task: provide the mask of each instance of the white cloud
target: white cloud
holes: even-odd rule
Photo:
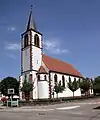
[[[8,54],[7,55],[7,56],[13,59],[14,59],[18,58],[14,55],[10,53]]]
[[[20,44],[16,43],[6,43],[4,48],[7,50],[20,50]]]
[[[45,42],[42,44],[44,45],[44,49],[48,52],[52,53],[53,54],[63,54],[61,53],[65,54],[63,53],[69,53],[71,52],[67,49],[61,47],[61,44],[59,39],[55,38],[52,39],[43,41]]]
[[[67,49],[61,49],[57,48],[52,52],[56,54],[56,53],[59,54],[63,53],[67,53],[71,52]]]
[[[8,31],[15,31],[17,29],[14,27],[8,27]]]
[[[59,44],[57,41],[54,41],[48,40],[43,43],[45,48],[45,49],[49,50],[49,49],[57,47]]]
[[[14,51],[20,50],[20,44],[16,43],[5,43],[4,49],[7,50],[8,53],[7,52],[7,56],[13,59],[17,59],[18,55],[17,57],[15,52],[15,54],[11,53]],[[9,49],[11,51],[8,52]]]
[[[60,41],[62,40],[55,38],[52,39],[46,40],[43,42],[43,47],[45,51],[46,52],[54,54],[69,54],[70,53],[69,49],[63,48]],[[6,50],[17,51],[15,50],[20,50],[21,48],[21,47],[20,43],[5,43],[4,49]],[[9,55],[12,57],[13,57],[15,56]]]

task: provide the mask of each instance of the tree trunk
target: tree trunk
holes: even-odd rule
[[[30,100],[30,94],[25,94],[25,100],[28,101]]]
[[[54,92],[53,94],[53,100],[54,98]]]
[[[57,97],[58,100],[58,93],[56,93]]]
[[[73,93],[73,99],[74,97],[74,91]]]
[[[85,97],[88,98],[88,94],[86,90],[85,93]]]
[[[85,91],[85,95],[86,97],[86,93]]]

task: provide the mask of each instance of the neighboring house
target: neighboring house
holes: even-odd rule
[[[59,82],[61,80],[62,85],[66,87],[66,89],[62,92],[64,93],[59,93],[58,97],[69,97],[73,96],[73,94],[69,88],[67,87],[67,83],[69,80],[69,75],[72,81],[76,78],[76,80],[82,79],[83,77],[81,73],[70,64],[54,58],[48,56],[44,54],[43,53],[43,47],[42,34],[37,30],[36,25],[33,19],[32,18],[32,12],[31,10],[29,17],[28,23],[26,31],[22,34],[21,49],[21,67],[20,86],[21,89],[22,85],[22,84],[25,79],[25,77],[30,80],[33,84],[34,85],[33,90],[31,93],[31,98],[34,99],[38,99],[51,98],[53,97],[52,92],[53,94],[53,89],[55,85],[55,83]],[[76,91],[75,92],[75,96],[81,96],[81,93],[80,88]],[[23,92],[20,91],[20,99],[24,99],[24,95]],[[56,94],[53,96],[56,97]]]

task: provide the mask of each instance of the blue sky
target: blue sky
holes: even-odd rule
[[[29,14],[30,6],[32,4],[36,6],[33,9],[34,17],[37,25],[38,31],[42,32],[43,34],[44,52],[49,55],[63,60],[74,65],[84,76],[93,77],[100,75],[100,0],[47,0],[1,0],[0,3],[0,79],[2,79],[7,76],[13,76],[18,78],[20,74],[20,48],[21,36],[20,36],[25,30]]]

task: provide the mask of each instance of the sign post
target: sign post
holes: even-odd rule
[[[11,95],[11,108],[12,106],[12,94],[13,96],[15,92],[13,88],[12,89],[8,89],[8,95]],[[7,106],[8,108],[8,103]]]

